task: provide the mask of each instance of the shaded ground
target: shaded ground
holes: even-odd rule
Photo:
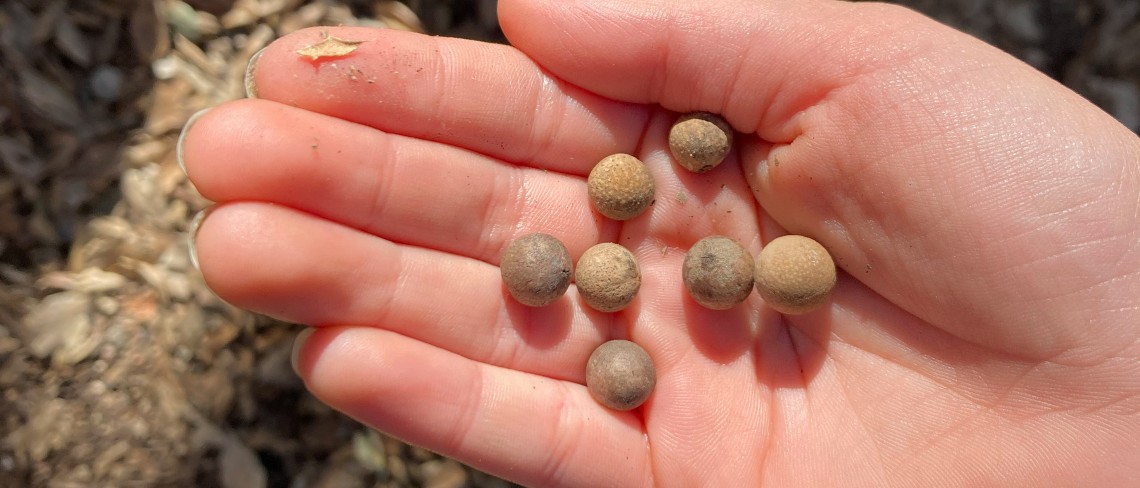
[[[184,234],[191,216],[208,205],[186,182],[174,161],[173,147],[180,127],[196,110],[242,95],[241,80],[247,58],[278,35],[311,25],[372,25],[501,41],[494,19],[494,1],[361,1],[351,4],[289,0],[191,1],[83,0],[0,0],[0,419],[0,486],[212,486],[233,487],[506,486],[503,482],[370,431],[328,409],[305,393],[287,363],[296,326],[274,322],[230,307],[211,295],[188,262]],[[1018,56],[1089,97],[1134,130],[1140,130],[1140,0],[923,0],[910,3],[935,17],[973,33]]]

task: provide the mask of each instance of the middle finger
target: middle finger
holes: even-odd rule
[[[201,194],[217,202],[262,201],[295,208],[393,241],[456,254],[497,264],[502,248],[520,234],[545,231],[561,239],[575,257],[591,245],[614,239],[619,225],[594,213],[586,202],[586,182],[580,177],[516,166],[452,146],[390,134],[350,122],[264,100],[244,100],[214,108],[192,124],[181,142],[185,168]]]

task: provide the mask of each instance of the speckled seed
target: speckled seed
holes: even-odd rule
[[[601,345],[592,353],[587,363],[586,378],[587,387],[594,398],[603,405],[614,410],[630,410],[638,407],[648,399],[656,383],[656,372],[652,360],[644,349],[632,342],[624,340],[612,340]]]
[[[573,272],[571,257],[563,244],[557,239],[547,234],[539,233],[531,233],[520,237],[510,243],[504,251],[500,264],[502,278],[510,294],[520,303],[534,307],[545,306],[557,300],[568,288]]]
[[[747,251],[732,239],[722,236],[709,236],[695,243],[689,251],[683,265],[683,279],[690,296],[698,303],[710,309],[723,310],[728,309],[744,301],[753,289],[753,258]]]
[[[669,134],[669,144],[673,157],[680,165],[693,172],[700,173],[707,172],[721,163],[728,154],[733,144],[733,129],[720,115],[704,112],[697,112],[681,116],[672,127]]]
[[[610,243],[601,243],[590,248],[583,254],[576,265],[575,280],[578,292],[590,307],[602,312],[614,312],[626,308],[640,289],[641,277],[639,266],[631,252],[618,244]]]
[[[808,237],[796,235],[786,235],[773,240],[762,249],[756,261],[755,282],[757,291],[769,306],[783,314],[800,314],[808,312],[825,302],[836,282],[836,271],[834,263],[828,251],[816,241]]]
[[[600,213],[609,218],[621,221],[636,217],[646,210],[654,200],[654,184],[652,176],[645,164],[633,156],[626,154],[614,154],[603,159],[593,168],[588,177],[588,194],[591,202]]]

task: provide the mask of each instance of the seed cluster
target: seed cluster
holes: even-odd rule
[[[682,268],[682,280],[693,302],[710,309],[725,310],[741,304],[755,289],[769,307],[785,314],[807,313],[825,303],[836,281],[835,265],[825,247],[805,236],[785,236],[769,242],[755,259],[742,245],[727,236],[710,236],[697,241],[687,253]],[[641,286],[641,271],[633,253],[617,243],[602,243],[585,250],[574,267],[568,250],[556,237],[535,232],[518,238],[505,248],[500,265],[503,281],[513,298],[526,306],[541,307],[555,302],[566,292],[572,277],[585,305],[600,312],[618,312],[630,306]],[[604,406],[621,411],[636,408],[648,399],[656,382],[656,372],[650,355],[631,341],[615,340],[599,345],[587,362],[586,380],[589,391]],[[588,197],[594,209],[607,218],[624,222],[642,215],[653,205],[655,189],[652,173],[644,163],[630,154],[615,154],[604,158],[591,171],[587,180]],[[733,145],[733,130],[719,115],[700,112],[681,116],[669,131],[669,148],[677,164],[694,173],[705,173],[725,161]]]

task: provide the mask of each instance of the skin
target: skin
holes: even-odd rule
[[[876,4],[803,1],[500,0],[500,19],[515,48],[374,29],[327,28],[334,37],[364,41],[349,57],[312,62],[294,52],[320,39],[320,29],[297,32],[275,42],[260,58],[252,79],[260,99],[228,103],[205,114],[184,134],[185,169],[201,193],[219,203],[197,229],[197,253],[204,278],[221,297],[239,306],[316,327],[299,339],[295,367],[315,396],[371,426],[521,483],[545,486],[832,486],[839,479],[847,486],[1135,486],[1140,476],[1140,140],[1089,102],[993,48],[902,8]],[[764,308],[756,295],[730,311],[711,311],[685,300],[679,272],[686,248],[708,234],[733,236],[755,254],[763,243],[787,232],[813,236],[832,252],[841,272],[829,304],[809,314],[785,317]],[[526,311],[503,295],[495,262],[508,241],[527,232],[557,233],[575,258],[597,242],[616,241],[635,252],[644,274],[638,304],[614,315],[585,310],[572,287],[560,305]],[[584,385],[584,363],[594,348],[611,337],[628,337],[644,347],[657,365],[658,382],[650,401],[630,413],[609,411],[592,400]],[[594,217],[586,200],[585,178],[594,162],[617,151],[641,157],[653,170],[659,200],[646,214],[623,224]],[[667,161],[666,136],[674,114],[700,110],[723,114],[741,135],[730,158],[709,173],[694,175]]]

